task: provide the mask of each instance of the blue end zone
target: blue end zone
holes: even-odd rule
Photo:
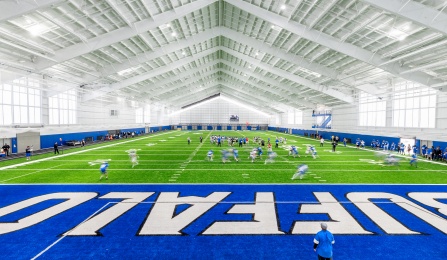
[[[331,224],[328,213],[299,213],[304,204],[319,204],[314,192],[330,193],[361,226],[372,234],[368,235],[348,234],[335,234],[334,259],[444,259],[447,255],[447,234],[387,199],[371,199],[377,206],[409,229],[419,233],[411,235],[393,235],[386,232],[366,214],[348,200],[347,194],[353,192],[382,192],[397,195],[421,207],[432,215],[445,223],[447,217],[436,209],[410,198],[408,194],[412,192],[439,192],[443,198],[436,201],[447,204],[447,185],[442,185],[0,185],[0,233],[0,243],[3,258],[18,259],[29,259],[37,255],[56,241],[63,238],[40,256],[45,259],[76,258],[110,258],[125,259],[141,257],[147,259],[159,258],[164,259],[225,259],[238,257],[256,259],[317,259],[313,247],[313,234],[291,234],[295,221],[327,221],[331,231]],[[183,235],[140,235],[141,228],[153,210],[153,204],[163,192],[179,192],[179,197],[193,196],[206,197],[215,192],[231,192],[223,201],[201,215],[182,230]],[[274,194],[278,229],[284,234],[270,235],[206,235],[202,233],[216,222],[243,221],[253,223],[254,214],[232,214],[228,212],[235,204],[254,205],[257,194],[262,192]],[[99,230],[97,236],[70,236],[62,237],[62,235],[80,224],[95,212],[107,205],[100,213],[115,206],[107,202],[119,202],[123,199],[99,199],[110,192],[155,192],[144,203],[140,203]],[[66,201],[52,199],[12,212],[9,205],[35,197],[59,192],[96,192],[98,196],[39,223],[17,231],[6,233],[6,227],[23,223],[25,218]],[[191,205],[183,204],[177,206],[172,213],[173,218],[191,209]]]

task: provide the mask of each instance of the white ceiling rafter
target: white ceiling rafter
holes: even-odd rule
[[[314,82],[300,77],[283,70],[260,63],[259,60],[253,58],[248,56],[225,47],[222,47],[224,51],[236,57],[246,61],[250,63],[254,64],[258,63],[256,66],[262,69],[270,72],[282,77],[298,83],[302,85],[321,92],[341,100],[347,103],[353,103],[354,99],[350,96],[338,91],[331,89],[327,86],[319,85]]]
[[[383,66],[379,66],[388,60],[384,59],[377,55],[354,45],[344,42],[340,42],[339,39],[316,30],[310,29],[303,25],[292,21],[289,22],[286,18],[264,9],[253,5],[243,1],[233,0],[225,0],[229,3],[246,12],[251,13],[267,21],[282,27],[302,37],[311,41],[330,48],[336,51],[347,55],[386,71],[397,77],[400,77],[410,81],[414,81],[427,86],[443,83],[443,80],[438,79],[421,72],[417,72],[410,74],[400,75],[400,73],[408,69],[407,66],[398,64],[388,64]]]
[[[408,19],[417,23],[422,26],[427,27],[442,33],[442,34],[447,35],[447,14],[443,12],[414,1],[389,0],[360,0],[366,3],[373,6],[386,11]]]
[[[262,89],[265,93],[265,91],[272,92],[276,95],[284,99],[290,100],[298,109],[299,107],[295,105],[299,102],[291,99],[295,98],[293,96],[282,93],[284,91],[279,91],[275,92],[275,89],[267,86],[267,88],[262,85],[255,82],[249,80],[256,78],[256,74],[251,73],[251,77],[246,77],[242,78],[237,74],[231,71],[227,70],[220,70],[224,73],[245,83],[257,88]],[[261,80],[267,83],[271,86],[279,86],[279,89],[286,91],[289,91],[297,96],[300,92],[296,92],[292,89],[288,89],[281,87],[282,84],[272,79],[262,78]],[[315,108],[315,104],[309,102],[305,100],[299,100],[302,102],[298,103],[302,106],[310,108]],[[240,70],[245,68],[229,63],[223,61],[223,63],[234,68]],[[259,97],[259,93],[254,93],[257,94]],[[291,106],[293,105],[288,104]]]
[[[286,52],[278,48],[265,45],[261,45],[259,41],[252,38],[243,34],[244,33],[237,32],[228,28],[220,28],[224,36],[235,41],[245,44],[249,46],[258,46],[257,49],[263,52],[268,53],[287,61],[323,75],[339,81],[352,87],[360,89],[374,95],[378,95],[382,92],[378,88],[373,85],[369,84],[358,85],[358,83],[353,79],[347,75],[339,72],[333,69],[326,67],[314,62],[314,63],[307,61],[304,57],[300,57]]]
[[[0,22],[3,21],[8,20],[27,14],[36,10],[47,8],[53,5],[56,5],[64,1],[62,0],[35,0],[33,1],[0,1],[0,8],[1,12],[0,17]]]
[[[198,10],[216,2],[218,0],[200,0],[182,6],[170,11],[158,15],[153,19],[147,19],[134,23],[134,29],[129,31],[129,27],[123,27],[88,40],[87,42],[73,45],[56,52],[54,59],[60,63],[91,52],[121,41],[126,40],[144,32],[154,29],[171,21],[182,17],[191,12]],[[35,68],[39,71],[55,65],[57,63],[44,62],[36,64]]]
[[[219,47],[215,47],[202,52],[195,57],[188,57],[175,62],[175,64],[168,64],[167,66],[161,67],[135,77],[130,78],[101,89],[89,94],[88,96],[84,96],[83,100],[84,102],[93,99],[110,92],[132,85],[150,78],[170,71],[176,68],[178,68],[187,64],[193,62],[198,59],[205,57],[219,50]]]

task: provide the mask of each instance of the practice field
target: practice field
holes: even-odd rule
[[[109,161],[109,179],[101,182],[116,183],[389,183],[444,184],[447,176],[447,164],[427,162],[420,159],[417,168],[410,166],[408,156],[401,158],[400,166],[388,166],[381,163],[385,154],[378,154],[370,150],[359,150],[352,147],[344,147],[340,142],[335,153],[331,152],[331,144],[326,142],[322,148],[317,140],[273,132],[249,131],[200,131],[190,132],[172,131],[142,137],[127,139],[64,151],[63,155],[50,154],[33,157],[31,162],[21,159],[8,161],[0,163],[0,183],[99,183],[99,167],[101,162]],[[233,136],[238,137],[247,136],[250,140],[249,144],[240,148],[235,145],[239,152],[240,162],[235,162],[231,157],[231,162],[223,164],[221,160],[221,149],[231,149],[225,140],[220,148],[210,144],[209,137],[212,135]],[[264,156],[253,163],[248,159],[250,150],[258,145],[253,143],[253,136],[259,136],[265,140],[269,138],[274,148],[275,136],[287,138],[287,143],[274,150],[278,155],[274,163],[265,164],[267,148],[263,148]],[[308,164],[310,170],[303,180],[290,180],[299,164]],[[133,168],[128,155],[130,149],[137,150],[139,164]],[[307,144],[315,145],[318,156],[317,160],[305,154]],[[298,147],[300,158],[288,156],[288,145],[294,145]],[[210,162],[206,160],[206,154],[211,148],[214,152],[214,160]],[[187,145],[187,137],[191,137],[192,143]],[[199,142],[199,136],[203,136],[203,143]]]
[[[0,241],[3,259],[133,259],[137,258],[154,259],[317,259],[313,247],[313,238],[323,220],[335,236],[334,259],[445,259],[447,255],[447,164],[443,162],[429,162],[419,158],[418,168],[409,165],[409,156],[395,156],[401,160],[398,166],[390,166],[382,162],[386,153],[340,145],[332,152],[330,143],[326,142],[322,148],[317,140],[274,132],[252,131],[170,131],[67,150],[59,155],[50,154],[35,156],[28,162],[25,158],[0,162]],[[238,148],[240,162],[221,163],[221,149],[231,149],[225,140],[220,148],[210,143],[210,135],[217,135],[250,138],[249,144]],[[252,163],[248,156],[251,149],[258,146],[252,142],[255,135],[274,144],[276,136],[288,139],[275,150],[278,155],[274,162],[265,164],[267,147],[263,147],[264,157]],[[299,164],[308,164],[309,171],[302,180],[290,180]],[[99,167],[104,160],[109,162],[109,180],[100,180]],[[128,152],[136,149],[139,164],[132,168]],[[297,145],[300,157],[287,156],[289,145]],[[318,159],[305,153],[307,144],[317,148]],[[211,149],[215,152],[214,161],[208,161],[205,154]],[[201,135],[204,143],[198,142]],[[189,136],[192,144],[186,143]]]

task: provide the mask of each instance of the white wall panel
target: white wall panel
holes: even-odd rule
[[[170,124],[207,124],[209,123],[214,124],[246,124],[248,121],[251,125],[258,124],[268,124],[270,118],[264,115],[224,100],[217,99],[204,104],[181,113],[171,116],[169,120]],[[239,122],[230,122],[230,115],[235,115],[239,116]]]

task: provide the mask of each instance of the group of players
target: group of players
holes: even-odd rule
[[[253,164],[257,159],[263,160],[264,164],[273,163],[278,155],[273,151],[270,137],[266,141],[260,137],[254,137],[252,141],[257,146],[250,150],[248,158]],[[215,136],[211,136],[210,139],[211,144],[220,146],[224,140],[228,140],[228,146],[233,147],[233,143],[238,143],[240,148],[250,143],[248,137],[235,137]],[[239,162],[239,151],[235,148],[221,150],[222,156],[221,154],[222,163],[231,162],[229,158],[234,158],[234,161]],[[308,165],[302,164],[297,167],[297,171],[292,178],[293,181],[298,178],[302,179],[308,169]],[[290,145],[288,148],[288,156],[300,157],[298,149],[295,145]],[[311,155],[315,160],[318,156],[315,146],[311,145],[308,145],[305,153]],[[275,148],[279,148],[279,143],[286,144],[287,139],[282,137],[276,137],[275,142]],[[214,156],[214,152],[212,149],[207,152],[206,159],[208,161],[213,161]],[[267,144],[267,156],[264,161],[263,156],[264,152],[263,149]]]
[[[228,145],[232,148],[221,150],[222,156],[222,163],[231,162],[230,158],[234,158],[234,161],[239,162],[239,149],[233,148],[234,144],[238,143],[240,148],[241,146],[249,144],[249,139],[245,137],[236,137],[214,136],[210,136],[210,143],[220,146],[224,140],[228,140]],[[249,152],[248,160],[249,158],[253,164],[258,159],[263,160],[263,148],[265,145],[265,141],[259,137],[255,137],[252,142],[258,145]],[[264,161],[264,164],[273,163],[278,155],[273,150],[270,142],[270,138],[268,138],[267,145],[267,157]],[[309,168],[307,164],[298,165],[296,173],[292,176],[292,180],[298,179],[302,179]],[[389,150],[389,145],[388,141],[384,141],[381,142],[373,140],[370,146],[374,149],[379,149],[381,148],[386,151]],[[383,160],[385,164],[391,166],[399,164],[400,159],[389,153],[385,157]],[[127,152],[133,168],[138,164],[138,157],[136,149],[132,149]],[[417,148],[412,146],[412,152],[410,162],[410,166],[415,166],[417,169]],[[109,166],[108,162],[103,162],[100,167],[101,177],[100,175],[100,180],[102,180],[103,176],[108,179],[107,169]],[[311,155],[315,160],[318,156],[314,145],[308,145],[307,144],[305,153]],[[300,157],[298,149],[295,145],[290,145],[288,149],[288,156]],[[278,144],[281,143],[285,144],[287,139],[280,137],[275,139],[275,148],[278,148]],[[213,161],[214,155],[214,151],[210,149],[207,153],[206,158],[209,161]],[[356,139],[356,147],[364,147],[364,140]],[[391,151],[395,150],[395,144],[391,143]],[[423,146],[423,151],[426,152],[427,148]],[[403,144],[398,144],[399,149],[402,145],[406,148]]]
[[[131,149],[127,151],[128,153],[129,158],[133,168],[140,163],[138,161],[139,156],[137,154],[137,150],[135,149]],[[108,178],[108,174],[107,170],[109,166],[109,163],[106,161],[100,165],[100,180],[99,178],[100,182],[104,176],[107,181]]]

